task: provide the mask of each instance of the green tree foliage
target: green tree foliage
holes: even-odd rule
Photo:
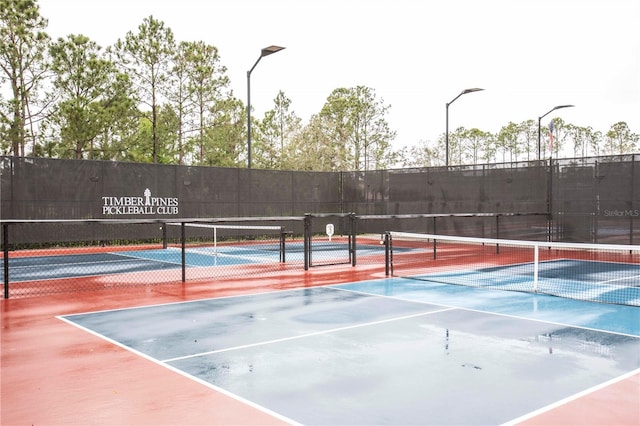
[[[566,124],[567,132],[573,141],[574,144],[573,149],[574,156],[579,157],[585,157],[588,147],[588,133],[592,131],[592,129],[578,126],[571,124]]]
[[[169,77],[170,81],[167,87],[167,100],[172,105],[175,110],[175,138],[176,150],[178,164],[183,164],[185,155],[185,134],[194,126],[191,118],[194,108],[194,104],[191,99],[189,87],[189,75],[190,65],[187,58],[189,49],[191,43],[183,42],[178,44],[173,61],[172,71]]]
[[[242,167],[246,165],[246,109],[241,101],[232,97],[217,100],[210,110],[210,114],[205,123],[205,131],[203,137],[205,149],[203,157],[199,164],[204,165],[226,167]]]
[[[65,39],[61,39],[50,45],[49,52],[51,60],[51,68],[54,74],[53,86],[58,100],[48,123],[55,125],[59,135],[59,146],[57,150],[60,157],[82,159],[85,152],[89,152],[88,158],[95,158],[96,143],[99,136],[135,111],[133,102],[130,96],[130,85],[126,75],[119,74],[114,64],[101,56],[101,49],[86,37],[81,35],[70,35]]]
[[[295,134],[301,130],[301,121],[294,113],[290,111],[291,101],[281,90],[274,100],[274,109],[267,111],[264,117],[256,126],[255,142],[253,148],[256,160],[254,164],[259,168],[274,169],[279,169],[283,168],[284,164],[295,162],[295,158],[286,158],[293,153],[287,148]]]
[[[151,109],[151,148],[153,164],[158,162],[158,113],[162,100],[166,98],[170,76],[170,68],[175,50],[175,43],[173,33],[170,28],[165,27],[164,22],[156,20],[152,15],[143,20],[142,24],[138,27],[138,33],[128,32],[124,40],[119,39],[110,51],[114,54],[117,62],[130,77],[138,89],[139,101]]]
[[[332,125],[326,126],[336,160],[337,170],[363,170],[382,169],[393,163],[395,159],[394,154],[390,148],[391,144],[397,133],[391,131],[386,120],[386,116],[390,107],[384,104],[383,100],[377,98],[374,89],[362,86],[358,86],[354,88],[343,88],[335,89],[328,98],[320,113],[321,118]]]
[[[139,113],[135,131],[132,136],[131,143],[126,150],[120,153],[124,161],[139,162],[149,162],[149,157],[148,153],[152,150],[153,132],[153,127],[151,115],[149,111]]]
[[[496,135],[476,129],[467,129],[461,127],[449,133],[450,155],[451,165],[503,162],[523,161],[532,161],[537,159],[538,139],[538,124],[531,119],[518,124],[511,122],[505,126]],[[590,127],[582,127],[566,123],[560,118],[553,118],[553,154],[556,156],[572,142],[574,157],[581,157],[607,155],[620,155],[634,152],[638,147],[640,136],[630,130],[624,121],[612,125],[606,136]],[[434,145],[423,141],[416,146],[407,148],[399,154],[403,158],[399,164],[405,167],[426,167],[444,164],[445,139],[442,135]],[[540,150],[541,158],[547,158],[551,155],[550,130],[548,126],[540,126]]]
[[[189,133],[193,133],[192,141],[198,149],[198,164],[204,164],[209,151],[217,149],[210,133],[207,137],[207,123],[219,121],[224,122],[225,118],[233,114],[234,102],[226,102],[231,96],[229,88],[230,81],[226,74],[227,68],[221,65],[218,50],[213,46],[200,42],[182,42],[180,46],[180,62],[184,63],[187,77],[187,86],[189,98],[193,107],[193,118],[190,126],[183,130]],[[225,111],[225,107],[229,107],[232,111]]]
[[[639,136],[640,135],[632,133],[627,124],[623,122],[619,122],[612,125],[610,129],[606,134],[605,145],[608,153],[614,155],[619,154],[623,154],[634,151],[637,147]]]
[[[0,122],[1,140],[8,140],[9,146],[1,148],[3,152],[9,151],[14,155],[25,156],[28,138],[33,141],[33,152],[37,152],[34,125],[34,121],[40,111],[34,111],[40,86],[46,75],[45,56],[46,48],[49,38],[44,31],[48,24],[46,19],[39,15],[39,7],[35,0],[1,0],[0,5],[0,67],[2,71],[2,85],[9,84],[12,98],[0,103]]]
[[[169,105],[164,104],[158,107],[155,130],[158,149],[156,153],[158,163],[165,164],[171,164],[176,156],[177,150],[177,143],[178,119],[176,111]],[[152,133],[154,132],[151,112],[147,111],[140,114],[135,131],[130,135],[131,141],[128,145],[128,149],[119,153],[124,161],[141,162],[149,162],[149,153],[152,149],[153,139]]]
[[[432,148],[427,141],[421,140],[418,144],[410,147],[404,148],[403,151],[398,153],[402,167],[430,167],[437,166],[444,164],[444,160],[441,161],[438,157],[438,152],[443,152],[443,150],[439,150],[436,148]]]
[[[280,132],[276,115],[276,110],[270,110],[265,113],[265,117],[252,129],[256,130],[253,137],[252,154],[254,159],[253,164],[255,168],[270,169],[278,169],[281,162],[284,146],[283,141],[284,137]]]
[[[490,139],[490,133],[482,131],[476,128],[472,128],[463,133],[465,141],[464,148],[465,159],[473,164],[478,164],[484,150],[488,146],[488,142]]]
[[[537,124],[535,120],[531,119],[519,124],[520,137],[518,139],[521,145],[520,153],[525,155],[522,159],[526,161],[537,160]]]
[[[590,151],[585,151],[585,156],[590,155],[597,156],[601,155],[603,136],[602,132],[598,131],[595,131],[589,127],[586,129],[590,129],[586,132],[587,144]]]
[[[558,117],[551,119],[547,127],[541,129],[542,137],[541,135],[542,140],[543,152],[544,153],[543,158],[549,157],[550,158],[556,157],[557,159],[559,153],[563,148],[567,138],[567,132],[568,130],[565,126],[564,120]]]
[[[135,32],[129,31],[105,52],[84,36],[75,34],[53,42],[45,32],[47,20],[40,16],[37,0],[0,0],[0,155],[26,155],[234,167],[247,167],[246,106],[232,94],[229,79],[216,47],[200,41],[175,41],[171,29],[152,16],[145,18]],[[445,164],[445,134],[440,134],[434,143],[422,141],[399,150],[392,148],[396,135],[387,122],[389,108],[370,86],[333,89],[319,111],[305,123],[296,116],[292,102],[281,90],[274,100],[274,107],[259,120],[254,120],[254,163],[258,168],[325,171],[353,171],[405,167],[441,166]],[[457,128],[449,134],[450,165],[537,160],[539,145],[541,157],[558,156],[572,150],[575,156],[626,154],[638,149],[638,136],[623,122],[613,124],[605,133],[554,119],[553,152],[549,151],[549,130],[546,124],[540,127],[540,146],[538,142],[538,123],[531,119],[518,124],[510,122],[494,134],[480,129]]]
[[[181,118],[179,112],[170,104],[163,104],[160,107],[157,117],[157,125],[156,130],[157,134],[158,146],[157,154],[159,163],[166,164],[171,164],[175,163],[175,159],[179,156],[179,134],[181,130],[180,122]]]
[[[449,164],[453,165],[456,164],[463,164],[463,145],[464,135],[466,131],[464,127],[459,127],[449,133],[448,141],[449,147]],[[443,139],[444,143],[442,150],[444,152],[443,159],[443,164],[446,164],[446,139],[447,138]]]
[[[324,171],[331,171],[338,170],[338,160],[335,154],[335,144],[330,140],[332,132],[328,131],[333,124],[325,120],[318,114],[312,116],[308,124],[299,131],[293,135],[286,148],[286,153],[282,168],[289,170]]]
[[[502,157],[503,161],[517,161],[520,150],[519,139],[521,127],[510,121],[508,124],[502,127],[497,135],[496,140],[498,151],[502,153]]]

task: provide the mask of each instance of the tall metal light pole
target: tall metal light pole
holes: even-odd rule
[[[566,108],[570,107],[574,107],[574,105],[559,105],[554,107],[546,113],[538,118],[538,162],[541,158],[541,121],[545,116],[558,109]]]
[[[283,47],[273,45],[262,49],[260,55],[255,63],[249,71],[247,71],[247,142],[248,156],[247,165],[250,170],[251,167],[251,112],[250,89],[250,77],[253,70],[258,64],[263,57],[273,54],[284,49]]]
[[[485,90],[480,88],[469,88],[471,89],[466,89],[456,96],[453,100],[446,104],[446,129],[445,136],[446,158],[445,163],[448,168],[449,162],[449,106],[456,100],[461,96],[465,94]]]

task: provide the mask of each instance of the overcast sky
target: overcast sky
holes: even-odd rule
[[[543,127],[556,115],[566,122],[606,132],[614,122],[625,121],[634,133],[640,133],[640,38],[638,31],[640,0],[213,0],[38,0],[42,16],[50,20],[47,31],[53,39],[71,34],[84,34],[105,48],[132,31],[136,34],[143,19],[151,15],[171,28],[177,41],[203,41],[218,48],[222,65],[227,67],[234,95],[246,103],[247,92],[246,72],[253,66],[264,46],[279,45],[287,49],[262,59],[251,75],[251,101],[254,117],[261,118],[265,111],[273,108],[273,100],[281,89],[292,102],[291,109],[306,123],[311,115],[319,112],[330,92],[339,87],[367,86],[374,89],[378,98],[391,107],[387,120],[397,135],[394,147],[414,145],[420,140],[434,141],[445,132],[446,105],[464,89],[478,87],[486,90],[461,96],[449,108],[449,130],[462,126],[496,133],[507,123],[536,119],[557,105],[574,103],[575,107],[556,111],[543,119]]]

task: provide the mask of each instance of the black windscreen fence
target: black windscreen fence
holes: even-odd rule
[[[314,233],[326,234],[326,225],[333,224],[335,235],[343,234],[349,215],[356,215],[356,234],[374,234],[388,231],[423,232],[461,236],[620,244],[634,244],[638,241],[640,209],[640,174],[636,167],[638,155],[462,166],[383,170],[356,172],[315,172],[247,169],[34,158],[0,157],[0,220],[99,220],[108,219],[168,221],[190,219],[281,217],[303,217],[307,214],[328,215],[326,220],[316,219]],[[46,231],[25,225],[16,226],[11,238],[14,244],[41,244],[45,242],[102,241],[100,226],[52,226]],[[158,239],[158,225],[144,224],[110,230],[108,234],[112,239],[129,238],[144,240]],[[305,233],[303,221],[297,220],[287,225],[289,234],[301,236]]]

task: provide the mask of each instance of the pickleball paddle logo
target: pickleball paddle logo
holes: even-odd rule
[[[154,197],[150,189],[146,187],[141,196],[122,196],[118,197],[110,196],[102,196],[102,211],[103,215],[177,215],[179,210],[178,198],[170,197]]]

